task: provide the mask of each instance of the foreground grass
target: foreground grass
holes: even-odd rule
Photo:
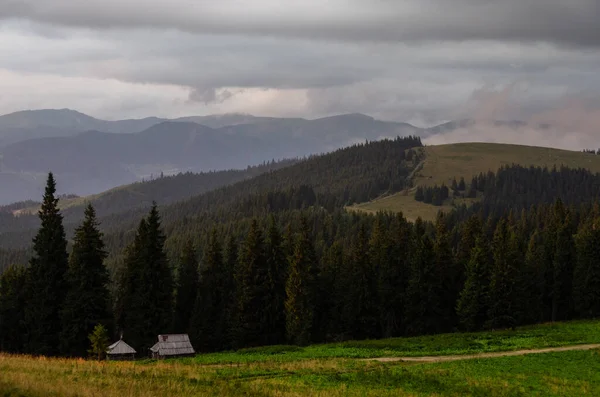
[[[521,327],[511,330],[471,333],[457,333],[415,337],[360,341],[352,341],[303,347],[289,346],[275,346],[240,350],[236,352],[229,352],[199,355],[193,358],[180,359],[181,364],[228,364],[258,362],[284,362],[315,359],[395,357],[435,356],[521,350],[594,343],[600,343],[600,321],[573,321],[575,322],[558,323]]]
[[[42,359],[14,356],[0,356],[0,396],[211,396],[246,396],[250,395],[265,396],[455,396],[600,396],[600,354],[595,351],[574,351],[525,356],[461,361],[446,363],[409,365],[400,363],[381,363],[347,359],[305,360],[284,363],[268,362],[223,366],[185,365],[177,361],[153,363],[140,363],[96,362],[59,359]]]
[[[244,395],[277,396],[321,395],[326,396],[380,396],[393,395],[422,396],[523,396],[528,395],[571,396],[600,395],[600,354],[595,351],[578,351],[424,364],[357,360],[363,358],[444,355],[521,350],[600,342],[600,321],[578,321],[525,327],[512,331],[488,332],[349,342],[305,347],[276,346],[202,355],[191,358],[160,361],[106,362],[0,355],[0,396],[212,396],[240,396]]]

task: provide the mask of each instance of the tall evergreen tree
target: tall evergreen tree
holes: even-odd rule
[[[369,242],[365,225],[361,224],[350,248],[350,254],[344,276],[346,278],[345,285],[346,292],[342,312],[342,324],[345,334],[355,339],[376,338],[379,334],[379,319],[377,307],[377,277],[369,257]]]
[[[164,249],[165,237],[161,229],[160,217],[156,205],[154,203],[145,221],[140,222],[134,243],[127,252],[125,279],[124,315],[122,327],[127,338],[136,349],[143,350],[153,345],[156,341],[156,336],[168,332],[172,323],[173,289],[172,275]]]
[[[499,328],[513,327],[516,325],[515,312],[516,304],[515,306],[516,277],[514,265],[514,252],[511,252],[511,230],[509,230],[507,219],[502,218],[496,227],[492,244],[493,265],[490,277],[489,296],[489,305],[487,326],[492,329]]]
[[[468,331],[475,331],[482,328],[487,318],[488,304],[488,288],[490,281],[490,255],[486,240],[481,233],[476,238],[476,242],[469,261],[466,268],[466,279],[463,290],[461,292],[457,304],[457,312],[462,328]]]
[[[68,290],[64,306],[61,312],[62,325],[61,340],[61,353],[70,356],[85,356],[88,349],[88,336],[98,324],[110,324],[110,299],[108,287],[109,275],[104,263],[107,255],[101,233],[98,228],[95,211],[92,205],[88,204],[85,210],[84,221],[75,231],[73,246],[69,261],[69,267],[67,275]]]
[[[235,347],[268,345],[269,341],[265,336],[269,331],[267,327],[268,321],[267,303],[265,300],[269,293],[268,272],[268,266],[266,258],[263,236],[256,219],[253,219],[248,233],[239,252],[239,259],[237,268],[235,272],[236,292],[236,313],[235,336],[233,342]]]
[[[316,293],[314,274],[316,265],[316,261],[311,232],[308,225],[307,220],[303,217],[300,222],[300,229],[296,241],[293,254],[290,260],[289,274],[287,278],[285,308],[287,337],[291,343],[301,345],[308,345],[311,341],[311,333],[313,329],[315,297]]]
[[[26,351],[33,354],[48,355],[55,355],[59,353],[59,343],[61,327],[60,313],[64,303],[66,291],[66,282],[65,277],[68,267],[67,243],[61,215],[58,206],[58,199],[55,195],[56,191],[56,183],[51,172],[48,177],[42,204],[39,214],[41,226],[33,241],[34,254],[30,261],[27,288],[27,304],[25,312]]]
[[[272,344],[280,344],[284,342],[286,337],[286,320],[284,303],[286,299],[287,265],[287,259],[285,255],[281,233],[274,216],[270,216],[269,218],[265,244],[268,267],[269,295],[268,302],[268,319],[270,334],[268,337]]]
[[[574,284],[573,293],[575,301],[575,308],[578,315],[584,318],[595,318],[600,316],[600,261],[597,259],[600,258],[600,218],[595,218],[581,229],[577,237],[577,257],[576,268],[574,274]]]
[[[223,253],[216,230],[214,228],[210,235],[208,246],[205,252],[197,297],[192,318],[192,337],[199,351],[213,351],[225,348],[227,341],[226,335],[227,315],[227,302],[225,296]]]
[[[132,329],[134,338],[136,333],[135,318],[132,305],[138,302],[134,299],[138,288],[137,281],[143,265],[143,261],[141,255],[147,235],[147,224],[146,219],[142,219],[139,223],[135,234],[134,241],[127,246],[124,251],[124,259],[122,265],[117,269],[115,293],[113,299],[113,310],[114,320],[116,327],[116,336],[122,336],[127,331],[125,335],[129,339],[129,330]]]
[[[408,259],[411,253],[410,240],[410,227],[403,215],[399,214],[392,219],[389,232],[385,227],[381,218],[375,224],[370,242],[370,257],[377,272],[377,289],[380,327],[383,337],[390,337],[397,336],[401,333],[403,324],[403,302],[407,279],[408,267]]]
[[[544,285],[545,289],[543,293],[544,321],[552,321],[553,316],[555,277],[555,256],[557,253],[557,231],[563,227],[566,216],[566,209],[562,201],[558,198],[550,209],[545,210],[544,213],[539,213],[542,218],[540,221],[543,225],[543,236],[545,280]]]
[[[405,316],[406,330],[409,335],[439,333],[443,327],[441,320],[442,316],[440,299],[442,295],[441,284],[441,276],[436,265],[433,244],[430,237],[426,234],[422,220],[418,218],[413,228],[413,247],[410,268],[410,276],[406,292],[405,309]]]
[[[334,340],[340,332],[340,313],[343,306],[346,291],[340,282],[343,278],[344,260],[345,259],[343,246],[338,240],[328,248],[324,254],[320,271],[317,281],[317,307],[315,313],[315,320],[317,332],[315,339],[321,341],[327,341]]]
[[[15,353],[23,352],[23,345],[24,341],[23,336],[23,314],[25,307],[25,290],[27,279],[27,272],[25,267],[17,266],[12,265],[3,271],[0,275],[0,351]]]
[[[441,278],[440,305],[441,319],[441,330],[450,331],[456,324],[456,320],[455,306],[460,290],[459,282],[462,272],[454,264],[452,249],[450,245],[450,238],[446,228],[446,219],[443,212],[439,212],[435,227],[434,253],[436,270],[439,274]]]
[[[188,240],[185,245],[178,266],[176,282],[176,292],[173,322],[173,331],[177,333],[190,333],[189,327],[193,312],[199,285],[199,281],[197,253],[191,240]]]
[[[542,240],[542,235],[537,231],[531,235],[525,256],[524,267],[519,276],[518,281],[518,287],[524,299],[518,302],[520,309],[520,313],[519,323],[524,324],[540,322],[544,319],[543,301],[545,285],[544,243]]]
[[[225,301],[224,305],[225,309],[225,315],[227,331],[225,335],[224,334],[226,348],[230,348],[235,337],[236,326],[237,322],[236,289],[235,274],[238,264],[238,244],[236,238],[231,234],[226,240],[224,252],[223,269],[224,279],[223,281],[224,285],[223,298]]]
[[[480,218],[474,214],[466,220],[461,226],[459,235],[460,235],[456,250],[456,256],[455,261],[459,267],[462,267],[463,271],[463,275],[472,256],[472,251],[476,244],[476,239],[482,235],[482,224]],[[464,276],[459,282],[464,282]]]
[[[575,255],[574,248],[573,233],[568,216],[558,227],[556,234],[556,243],[555,252],[553,260],[553,275],[552,298],[552,321],[563,321],[570,318],[572,309],[572,291]]]

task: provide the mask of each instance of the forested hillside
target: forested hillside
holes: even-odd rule
[[[592,188],[589,197],[577,197],[579,205],[566,205],[559,199],[515,212],[508,209],[468,216],[439,216],[435,223],[409,222],[400,214],[360,215],[318,206],[309,186],[281,194],[284,204],[263,212],[266,201],[256,198],[249,199],[232,214],[221,213],[222,223],[202,216],[172,223],[153,207],[138,224],[133,238],[113,270],[110,291],[98,269],[105,256],[91,208],[87,210],[85,222],[79,227],[68,271],[54,266],[67,258],[52,195],[47,194],[44,201],[45,226],[39,231],[30,271],[13,268],[5,272],[0,283],[0,318],[11,320],[1,322],[0,339],[3,350],[51,354],[83,355],[83,348],[72,351],[53,344],[61,338],[68,346],[82,346],[90,327],[81,326],[71,313],[89,314],[83,302],[96,302],[88,323],[106,323],[116,337],[122,330],[135,348],[144,349],[164,330],[189,333],[199,352],[284,343],[303,345],[315,342],[428,334],[458,330],[498,329],[524,324],[600,316],[598,247],[600,211]],[[548,172],[536,168],[500,170],[499,175],[509,172],[512,187],[528,185],[523,182]],[[541,181],[558,183],[546,190],[560,196],[577,170],[561,169]],[[44,281],[53,286],[68,286],[58,305],[39,296],[57,289],[37,289]],[[103,292],[96,294],[75,293],[78,286],[92,275]],[[76,271],[81,255],[94,260],[96,272]],[[57,318],[51,313],[61,313],[54,322],[40,323],[39,317]],[[97,303],[111,299],[109,314]],[[31,304],[40,299],[46,306],[43,312]],[[578,179],[593,182],[587,176]]]
[[[250,179],[166,206],[161,209],[166,224],[176,230],[193,218],[199,222],[211,222],[215,219],[224,222],[286,208],[299,208],[298,200],[308,200],[309,205],[316,204],[331,209],[357,202],[368,201],[383,193],[401,190],[406,186],[406,178],[419,161],[413,148],[421,145],[420,139],[413,137],[359,144],[324,155],[313,156],[292,166],[266,173]],[[100,217],[102,228],[108,235],[109,241],[114,240],[115,247],[110,252],[118,252],[126,242],[145,210],[139,208]],[[29,246],[38,221],[33,217],[26,218],[28,225],[18,218],[11,218],[5,214],[7,225],[12,222],[17,224],[6,228],[6,232],[0,235],[0,246],[4,248],[21,249]],[[79,218],[71,215],[71,211],[81,213],[81,208],[65,211],[66,229],[69,236]],[[163,205],[159,199],[168,195],[169,190],[161,190],[161,196],[146,196],[148,201],[154,200]],[[154,181],[150,187],[160,186],[161,181]],[[111,211],[110,201],[104,201],[108,204],[107,211]],[[100,205],[99,213],[104,214],[104,207]]]
[[[154,200],[165,205],[190,198],[220,187],[232,184],[297,163],[301,159],[291,159],[279,161],[271,161],[255,166],[250,166],[242,170],[230,170],[201,173],[183,173],[172,176],[160,176],[150,181],[133,183],[115,188],[100,194],[78,198],[61,197],[60,206],[66,224],[73,224],[78,222],[83,216],[84,209],[87,203],[92,203],[96,209],[98,216],[105,216],[136,209],[149,208]],[[29,201],[0,206],[0,234],[33,229],[39,227],[39,219],[37,215],[40,203]]]
[[[482,202],[438,217],[435,222],[409,221],[401,214],[382,213],[371,215],[344,211],[346,205],[407,187],[409,177],[422,159],[414,148],[420,144],[418,138],[402,138],[356,145],[286,167],[170,205],[130,211],[102,218],[104,234],[99,231],[95,210],[89,205],[69,247],[55,194],[55,182],[49,178],[32,252],[10,251],[2,254],[12,261],[30,259],[27,270],[17,266],[6,269],[0,281],[0,345],[6,351],[84,356],[86,339],[94,324],[105,324],[116,338],[122,331],[133,346],[142,351],[162,332],[188,332],[199,352],[285,343],[303,345],[317,342],[427,334],[460,330],[497,329],[532,323],[600,316],[600,266],[596,260],[600,244],[598,195],[600,191],[600,175],[583,169],[507,166],[456,185],[459,191],[475,190]]]

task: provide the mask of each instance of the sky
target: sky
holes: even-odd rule
[[[285,0],[160,0],[0,0],[0,114],[24,109],[70,108],[104,119],[136,118],[149,116],[170,117],[237,112],[271,116],[311,118],[358,111],[380,119],[410,122],[418,126],[428,126],[453,119],[468,117],[482,120],[511,119],[555,123],[569,133],[584,133],[591,142],[600,129],[600,0]]]

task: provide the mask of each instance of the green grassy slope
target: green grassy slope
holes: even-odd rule
[[[600,156],[586,153],[557,149],[507,144],[483,143],[458,143],[435,146],[429,146],[422,148],[426,156],[421,169],[414,173],[414,186],[450,185],[453,178],[464,177],[468,184],[472,177],[482,172],[497,171],[501,166],[515,164],[526,166],[548,167],[564,165],[573,168],[585,168],[595,172],[600,172]],[[350,207],[350,209],[371,212],[386,210],[398,212],[402,211],[409,219],[413,220],[420,216],[427,220],[433,220],[440,209],[445,210],[451,210],[451,205],[439,207],[415,201],[413,189]]]
[[[55,395],[156,396],[207,396],[211,395],[230,396],[258,395],[265,396],[396,396],[400,395],[421,396],[587,396],[600,395],[600,356],[597,350],[537,354],[509,357],[483,358],[440,363],[376,362],[355,359],[367,356],[405,356],[434,355],[533,348],[588,342],[600,342],[600,321],[560,323],[520,328],[513,331],[442,335],[423,337],[354,342],[306,347],[271,347],[248,349],[234,353],[219,353],[166,361],[107,362],[0,355],[0,395],[29,396]]]

